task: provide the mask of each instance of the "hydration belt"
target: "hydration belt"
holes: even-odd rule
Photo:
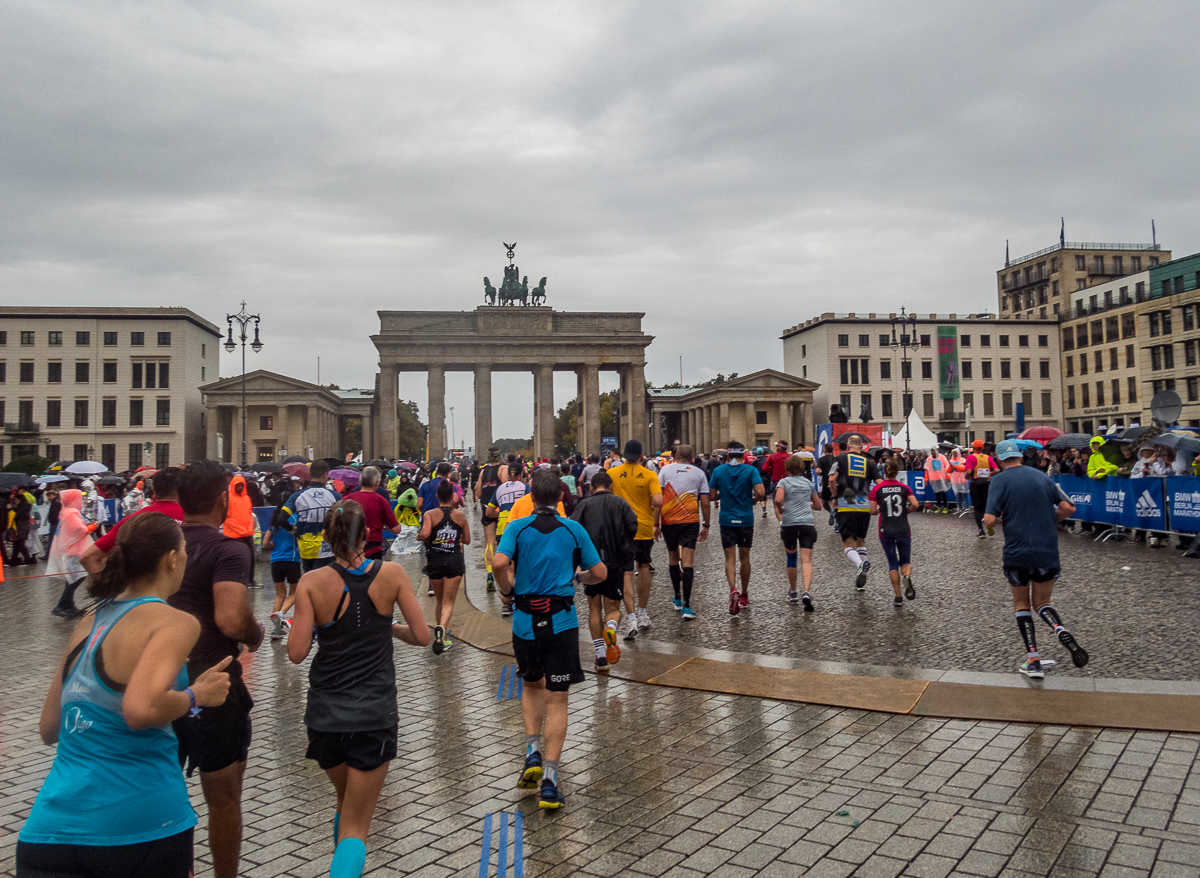
[[[574,596],[518,595],[514,599],[514,608],[530,614],[552,614],[574,607]]]

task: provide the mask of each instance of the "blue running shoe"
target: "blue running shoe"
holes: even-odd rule
[[[672,602],[673,606],[676,611],[681,611],[683,608],[683,603],[681,598],[675,597]]]
[[[696,615],[693,610],[689,607],[685,605],[682,610],[681,616],[684,621],[693,620]]]
[[[531,789],[537,786],[543,775],[543,761],[540,752],[535,751],[527,757],[517,785],[517,789]]]
[[[539,808],[544,809],[558,809],[562,808],[565,802],[564,798],[559,792],[555,784],[549,779],[542,780],[540,795]]]

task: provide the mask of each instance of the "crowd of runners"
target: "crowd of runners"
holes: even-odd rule
[[[478,503],[486,545],[487,589],[497,591],[512,627],[526,737],[516,787],[536,790],[540,809],[562,808],[559,765],[568,727],[568,689],[583,680],[575,597],[582,585],[597,673],[620,661],[620,646],[651,626],[652,546],[665,543],[675,611],[694,620],[695,549],[709,537],[715,508],[729,594],[727,613],[736,617],[749,606],[755,519],[775,513],[789,591],[776,597],[815,612],[812,557],[819,512],[831,515],[857,590],[865,587],[871,566],[866,542],[874,520],[897,606],[915,599],[909,514],[919,507],[893,456],[877,460],[854,434],[819,457],[783,446],[756,459],[737,441],[707,461],[685,444],[652,461],[637,440],[627,442],[620,457],[527,462],[492,450],[479,464],[439,462],[429,478],[399,480],[398,470],[363,467],[357,490],[342,495],[322,460],[309,465],[306,482],[279,492],[265,541],[276,595],[269,620],[256,619],[246,590],[255,583],[252,502],[245,478],[209,460],[157,472],[148,488],[154,500],[96,542],[73,497],[64,497],[56,556],[73,590],[87,574],[87,590],[96,602],[77,623],[47,694],[39,731],[58,753],[17,843],[18,876],[188,876],[192,866],[193,812],[183,775],[198,771],[208,810],[208,839],[216,878],[237,875],[241,841],[241,792],[250,747],[252,702],[237,657],[271,639],[286,639],[287,656],[298,665],[312,654],[305,716],[309,757],[326,772],[332,785],[333,878],[361,875],[370,822],[398,743],[394,640],[442,654],[449,648],[453,606],[465,573],[463,549],[471,540],[468,504]],[[993,449],[975,448],[965,464],[981,530],[1004,524],[1003,566],[1026,656],[1019,670],[1035,680],[1043,675],[1034,618],[1044,620],[1080,668],[1089,660],[1050,602],[1059,571],[1058,524],[1075,509],[1049,477],[1023,462],[1020,448],[1006,440]],[[385,534],[415,527],[436,612],[428,625],[404,567],[388,561]]]

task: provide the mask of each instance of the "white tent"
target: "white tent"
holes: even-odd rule
[[[935,434],[931,432],[918,415],[914,408],[910,413],[907,424],[900,429],[892,438],[892,448],[904,449],[910,445],[912,449],[928,451],[937,445],[938,441]]]

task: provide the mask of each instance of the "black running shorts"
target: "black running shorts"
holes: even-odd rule
[[[84,845],[16,842],[16,872],[23,878],[62,878],[66,876],[87,876],[91,878],[191,878],[193,865],[193,828],[164,838],[128,845]]]
[[[601,582],[591,585],[585,585],[585,595],[589,598],[597,596],[602,596],[610,600],[619,602],[623,600],[626,574],[622,571],[610,567],[608,578]]]
[[[651,562],[651,551],[654,544],[654,539],[640,540],[634,539],[635,559],[635,565],[640,566],[649,565]]]
[[[754,526],[729,526],[721,525],[720,529],[722,548],[726,549],[735,547],[749,549],[753,546]]]
[[[1061,575],[1061,567],[1043,568],[1035,568],[1004,565],[1003,570],[1005,578],[1013,588],[1026,588],[1032,583],[1056,581]]]
[[[700,531],[700,526],[699,522],[678,524],[663,524],[661,528],[662,537],[668,552],[676,552],[681,548],[695,549]]]
[[[465,573],[465,563],[463,554],[458,552],[451,553],[430,551],[426,553],[427,565],[427,575],[429,579],[440,579],[462,577]]]
[[[394,759],[397,754],[398,725],[385,729],[350,732],[330,732],[308,729],[308,746],[305,758],[316,760],[321,770],[328,770],[342,764],[360,771],[370,771]]]
[[[843,542],[851,540],[865,540],[870,529],[871,519],[870,513],[866,511],[838,511],[836,517],[839,534]]]
[[[230,686],[225,702],[218,706],[202,708],[197,716],[186,715],[172,722],[178,741],[180,763],[189,777],[197,769],[202,773],[215,772],[235,763],[247,761],[252,734],[250,711],[253,706],[253,701],[241,677],[231,675]],[[192,665],[188,667],[189,686],[209,665],[201,665],[193,671]]]
[[[813,549],[817,540],[817,532],[815,526],[809,525],[781,525],[780,530],[780,535],[787,552],[791,553],[797,549]]]
[[[570,685],[584,681],[579,652],[579,632],[577,628],[571,628],[560,632],[543,635],[530,640],[514,636],[512,640],[519,676],[526,682],[538,682],[545,678],[547,691],[568,691]],[[538,617],[534,615],[535,629]]]
[[[279,583],[284,582],[294,585],[298,582],[302,574],[300,561],[271,562],[271,574],[273,583]]]

